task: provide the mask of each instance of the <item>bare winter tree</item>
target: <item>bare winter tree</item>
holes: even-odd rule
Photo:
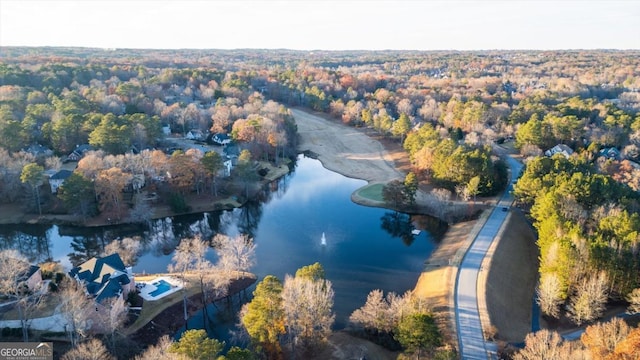
[[[105,334],[109,334],[111,349],[115,352],[117,351],[116,346],[116,333],[123,328],[127,318],[128,311],[128,307],[125,301],[122,297],[116,297],[105,300],[102,304],[104,307],[103,311],[99,312],[99,324]]]
[[[627,309],[628,313],[632,314],[640,312],[640,288],[636,288],[630,293],[628,295],[626,299],[630,303]]]
[[[86,342],[79,344],[70,350],[62,356],[62,360],[111,360],[115,359],[108,351],[102,342],[98,339],[94,338]]]
[[[538,146],[530,144],[526,144],[521,147],[520,152],[523,156],[528,157],[536,157],[540,156],[544,153],[543,152]]]
[[[167,352],[173,341],[166,335],[158,339],[158,343],[147,348],[145,352],[138,356],[136,356],[135,360],[174,360],[177,355]]]
[[[440,115],[440,109],[436,100],[428,96],[419,111],[420,116],[425,120],[433,120],[437,119]]]
[[[606,272],[601,272],[595,276],[583,279],[576,290],[576,294],[571,298],[570,305],[569,316],[576,324],[581,325],[582,323],[594,320],[598,318],[603,314],[608,296],[608,278]]]
[[[255,264],[255,252],[256,246],[251,238],[246,235],[239,235],[232,238],[218,233],[213,239],[215,247],[219,257],[218,264],[217,262],[218,267],[227,272],[232,272],[236,271],[241,272],[248,272]]]
[[[116,253],[119,255],[123,262],[127,266],[133,266],[137,261],[139,255],[142,248],[139,237],[134,238],[126,237],[121,240],[114,240],[106,245],[104,248],[103,256],[107,256]]]
[[[129,213],[128,220],[133,223],[146,224],[150,222],[153,213],[152,208],[148,201],[144,200],[142,195],[136,193],[135,198],[135,202]]]
[[[590,353],[593,360],[600,360],[609,359],[618,344],[627,338],[631,330],[625,321],[619,318],[614,318],[608,322],[595,324],[587,327],[580,340]]]
[[[110,169],[99,172],[95,182],[97,194],[100,196],[100,206],[102,211],[114,211],[118,219],[120,219],[123,203],[122,198],[123,196],[122,191],[133,175],[124,172],[120,169],[116,167],[110,168]]]
[[[286,275],[282,295],[286,326],[291,340],[292,351],[295,351],[295,344],[299,344],[304,348],[308,348],[326,341],[331,332],[331,327],[335,319],[335,315],[332,310],[334,301],[334,292],[330,281],[323,279],[313,280],[309,278],[300,276],[293,277]]]
[[[29,323],[32,315],[40,306],[46,290],[41,286],[34,289],[30,289],[25,282],[30,266],[26,258],[15,250],[2,250],[0,253],[0,275],[0,294],[16,301],[15,305],[18,311],[23,333],[23,341],[29,341],[28,332]]]
[[[428,202],[430,207],[441,217],[443,217],[445,212],[447,202],[451,199],[451,191],[443,188],[436,188],[431,191],[427,196]]]
[[[400,295],[393,292],[388,293],[386,297],[389,307],[390,317],[395,327],[404,316],[411,315],[418,313],[426,313],[429,311],[420,300],[411,296],[411,291],[407,291],[404,295]]]
[[[179,273],[185,285],[183,288],[183,302],[184,318],[186,323],[188,316],[187,312],[186,285],[186,276],[189,272],[193,273],[198,277],[199,283],[203,298],[203,303],[207,303],[206,295],[207,293],[206,288],[210,279],[207,275],[213,270],[213,265],[210,261],[206,259],[206,254],[209,247],[207,242],[201,239],[199,235],[195,237],[183,239],[175,250],[171,263],[168,268],[168,272],[174,272]]]
[[[58,171],[61,169],[62,165],[62,161],[59,157],[51,156],[52,157],[47,157],[45,160],[45,168],[48,170],[53,170]]]
[[[401,296],[391,292],[385,297],[382,290],[377,289],[370,292],[364,305],[352,313],[349,319],[352,323],[366,329],[385,332],[389,333],[395,328],[402,317],[427,310],[422,308],[417,304],[412,301],[410,291]]]
[[[75,280],[67,279],[61,285],[61,297],[60,311],[66,322],[66,329],[69,335],[72,346],[77,346],[79,338],[86,336],[89,326],[87,322],[91,313],[95,313],[95,302],[87,296],[85,288]]]
[[[351,322],[366,329],[373,329],[387,332],[393,329],[394,324],[389,315],[389,304],[385,299],[382,290],[377,289],[371,291],[368,295],[365,304],[360,308],[355,310],[351,315],[349,319]]]
[[[536,291],[537,295],[537,301],[543,313],[554,318],[558,318],[559,314],[560,306],[563,302],[561,284],[557,274],[550,272],[542,275],[540,282]]]
[[[545,329],[534,333],[528,334],[525,339],[525,347],[513,357],[516,360],[535,360],[558,359],[582,359],[579,357],[579,350],[574,350],[569,342],[563,342],[562,338],[557,332],[553,332]]]

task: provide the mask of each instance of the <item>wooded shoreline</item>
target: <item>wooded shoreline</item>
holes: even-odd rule
[[[22,204],[3,204],[0,208],[0,225],[38,224],[47,225],[59,225],[79,227],[95,227],[121,225],[135,225],[135,223],[110,218],[102,214],[85,220],[81,215],[61,214],[45,214],[39,215],[25,212]],[[219,210],[228,210],[241,207],[248,199],[240,203],[237,196],[232,195],[215,197],[202,194],[198,195],[192,194],[187,202],[189,206],[189,211],[177,213],[173,211],[168,204],[155,204],[151,206],[152,212],[149,220],[160,219],[175,216],[187,215]],[[253,187],[255,192],[262,187],[287,175],[290,171],[288,164],[284,163],[279,166],[269,166],[269,172],[260,180],[255,183]]]

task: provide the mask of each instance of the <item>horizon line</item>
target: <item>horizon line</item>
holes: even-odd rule
[[[386,49],[360,49],[356,48],[350,49],[300,49],[280,47],[276,48],[245,47],[231,48],[157,48],[119,47],[109,47],[74,45],[0,45],[0,49],[5,48],[49,48],[53,49],[58,48],[84,49],[91,50],[113,51],[120,50],[144,50],[167,51],[183,51],[187,50],[196,51],[227,51],[250,50],[273,51],[322,52],[421,52],[455,52],[498,51],[538,51],[542,52],[547,51],[640,51],[640,48],[488,48],[466,49],[394,49],[390,48]]]

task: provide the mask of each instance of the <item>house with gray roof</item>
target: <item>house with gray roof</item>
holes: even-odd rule
[[[64,181],[68,178],[73,174],[73,171],[63,169],[57,172],[49,177],[49,183],[51,188],[51,192],[54,194],[57,193],[59,187],[63,185]]]
[[[545,155],[549,157],[550,157],[556,154],[562,154],[565,158],[569,158],[573,153],[574,151],[568,146],[564,144],[558,144],[552,148],[546,151],[545,150]]]
[[[82,264],[74,268],[69,272],[69,276],[82,283],[86,286],[87,293],[94,298],[97,303],[101,303],[109,298],[120,297],[126,298],[129,292],[135,289],[135,283],[131,267],[126,267],[117,253],[102,257],[94,257]]]
[[[94,150],[92,146],[88,144],[84,144],[80,145],[77,145],[75,149],[67,156],[67,161],[78,161],[83,158],[85,154],[89,151]]]

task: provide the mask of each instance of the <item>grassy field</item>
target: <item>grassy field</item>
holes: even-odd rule
[[[357,195],[363,198],[375,201],[383,202],[382,189],[383,191],[384,184],[380,183],[374,183],[363,187],[357,190]]]
[[[522,213],[518,211],[512,211],[508,222],[487,255],[493,252],[490,262],[486,261],[483,265],[487,271],[482,272],[478,281],[479,293],[484,289],[489,324],[494,325],[498,332],[498,339],[510,342],[522,342],[527,334],[531,331],[532,309],[532,300],[537,280],[538,260],[538,251],[535,243],[536,237],[533,230]]]

